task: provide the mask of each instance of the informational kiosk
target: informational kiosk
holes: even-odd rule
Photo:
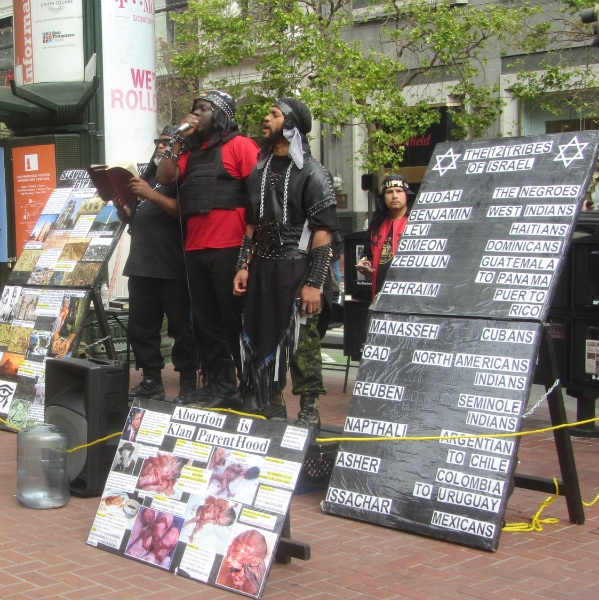
[[[123,227],[116,214],[116,207],[98,197],[85,170],[67,170],[60,175],[58,185],[49,196],[2,293],[0,300],[0,417],[19,428],[44,420],[45,362],[47,358],[70,357],[77,348],[92,298],[101,328],[107,332],[105,316],[96,293],[97,282],[102,266],[109,258],[117,243]]]
[[[342,441],[323,508],[328,512],[490,550],[497,550],[506,504],[513,488],[519,438],[510,435],[519,431],[539,351],[548,389],[557,378],[548,328],[543,325],[583,199],[597,160],[599,134],[591,132],[438,144],[385,282],[374,303],[369,332],[344,429],[345,437],[367,439],[380,436],[381,441]],[[556,431],[556,444],[571,521],[584,522],[569,433]],[[559,386],[548,397],[553,425],[566,421]],[[540,491],[554,491],[546,480],[516,475],[516,484]],[[429,441],[384,441],[385,437],[429,437],[442,438]]]

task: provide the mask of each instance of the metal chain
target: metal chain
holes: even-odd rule
[[[264,214],[265,194],[266,182],[274,154],[271,155],[266,164],[264,170],[261,183],[261,189],[260,208],[259,217],[262,218]],[[285,178],[283,206],[283,224],[287,224],[288,188],[291,171],[294,163],[292,161],[289,166],[286,173]]]
[[[87,346],[88,349],[108,339],[112,338],[112,337],[109,333],[109,335],[88,345]]]
[[[536,403],[531,409],[522,415],[523,419],[532,414],[543,401],[560,385],[560,381],[561,380],[557,379],[552,386]]]

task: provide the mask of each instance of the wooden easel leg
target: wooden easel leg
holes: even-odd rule
[[[291,558],[296,558],[302,560],[309,560],[311,555],[311,550],[309,545],[302,542],[295,541],[290,539],[291,532],[290,523],[290,514],[288,510],[286,515],[275,556],[275,562],[282,564],[288,564],[291,562]]]
[[[564,489],[564,495],[566,499],[570,521],[577,524],[583,524],[585,519],[575,461],[569,429],[565,428],[553,432]],[[543,377],[546,390],[550,389],[559,377],[555,354],[549,326],[543,325],[543,337],[540,345],[539,358],[543,371]],[[567,423],[567,420],[561,386],[557,386],[547,398],[552,426]]]

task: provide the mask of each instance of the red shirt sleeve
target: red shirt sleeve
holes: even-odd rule
[[[245,179],[250,173],[257,162],[257,157],[259,149],[258,145],[252,139],[239,135],[226,142],[223,144],[221,157],[223,164],[229,174],[238,179]]]
[[[181,153],[178,160],[177,165],[179,169],[181,179],[182,178],[184,178],[188,159],[191,153],[190,151],[186,151],[186,152]]]

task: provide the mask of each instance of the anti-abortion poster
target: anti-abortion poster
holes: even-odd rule
[[[375,302],[375,310],[383,312],[431,314],[529,320],[545,320],[561,269],[561,265],[597,159],[599,132],[587,131],[558,134],[438,144],[433,155],[382,289]]]
[[[131,409],[88,540],[88,544],[170,572],[237,593],[257,598],[262,595],[307,447],[308,430],[277,419],[263,420],[152,401],[138,401]]]
[[[53,289],[7,285],[3,288],[0,300],[0,417],[16,427],[21,428],[44,421],[45,379],[45,363],[47,358],[71,357],[77,347],[89,305],[89,291],[79,289]],[[6,427],[0,423],[1,429]]]
[[[540,324],[523,322],[398,315],[373,313],[343,434],[349,438],[438,437],[435,441],[344,441],[340,445],[323,508],[326,512],[488,550],[497,550],[506,504],[513,488],[513,475],[517,460],[518,438],[512,435],[520,430],[522,413],[527,404],[540,334]],[[492,438],[491,434],[503,434],[507,437]],[[463,435],[479,437],[459,439]]]

